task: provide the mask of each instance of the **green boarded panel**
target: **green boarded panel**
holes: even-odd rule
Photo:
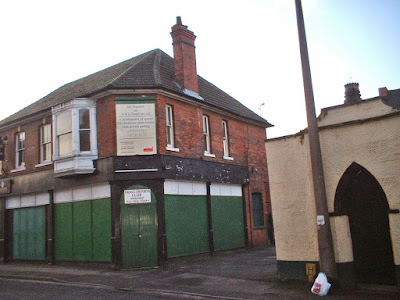
[[[58,203],[54,205],[54,236],[55,240],[54,242],[55,260],[73,260],[73,250],[72,217],[72,203]]]
[[[32,208],[33,224],[34,229],[32,233],[35,237],[35,242],[36,246],[31,247],[34,260],[35,259],[45,259],[46,251],[46,209],[44,206]]]
[[[73,256],[75,260],[92,260],[92,224],[91,201],[81,201],[79,202],[73,202]]]
[[[17,209],[13,211],[13,259],[45,259],[46,232],[45,227],[46,218],[45,217],[45,207],[33,207],[29,208]]]
[[[214,247],[215,251],[245,247],[244,227],[242,197],[214,196],[212,196],[211,201],[212,217],[214,237]]]
[[[92,212],[93,246],[93,260],[100,261],[111,261],[111,202],[109,198],[107,199],[100,199],[92,201]]]
[[[171,195],[165,195],[165,205],[166,225],[167,239],[168,257],[173,257],[196,254],[209,252],[208,231],[207,204],[206,196],[193,196]]]
[[[21,211],[20,209],[18,210],[14,210],[13,213],[13,245],[12,243],[13,249],[13,257],[14,259],[18,259],[23,257],[23,254],[20,252],[23,250],[23,246],[21,244],[23,232],[21,231],[23,230],[21,225]]]

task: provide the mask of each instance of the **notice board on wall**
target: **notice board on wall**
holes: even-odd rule
[[[155,101],[116,101],[116,120],[117,142],[117,156],[140,155],[151,155],[157,153],[156,136],[156,124]]]

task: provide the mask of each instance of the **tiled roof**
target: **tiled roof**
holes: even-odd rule
[[[174,71],[174,62],[172,58],[164,52],[158,49],[156,49],[120,63],[103,70],[67,84],[59,88],[48,95],[1,121],[0,126],[43,111],[49,109],[54,106],[71,100],[77,98],[89,97],[99,92],[111,89],[138,89],[163,88],[184,95],[183,91],[179,87],[175,82]],[[272,126],[267,121],[215,86],[199,76],[198,78],[199,86],[199,93],[206,103],[237,115],[257,122],[266,127]]]

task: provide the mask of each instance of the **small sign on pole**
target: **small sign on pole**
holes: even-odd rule
[[[136,204],[151,203],[151,190],[149,189],[137,189],[133,190],[125,190],[124,193],[125,204]]]

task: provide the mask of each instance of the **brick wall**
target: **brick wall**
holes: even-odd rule
[[[252,237],[251,239],[253,247],[260,247],[266,244],[267,233],[265,229],[253,229],[253,216],[249,214],[252,210],[252,193],[261,193],[262,195],[263,211],[271,217],[271,213],[270,200],[267,163],[266,156],[265,147],[261,147],[265,144],[266,137],[265,130],[260,130],[260,128],[252,125],[248,125],[248,136],[249,140],[248,155],[248,163],[250,182],[248,193],[246,194],[248,206],[248,224]]]
[[[259,247],[264,246],[266,242],[267,234],[265,229],[253,229],[252,208],[252,193],[261,193],[264,211],[271,216],[270,200],[267,164],[265,148],[266,133],[264,128],[253,125],[247,124],[236,119],[219,114],[211,111],[162,96],[159,96],[157,102],[157,120],[158,152],[162,154],[207,160],[221,163],[248,166],[250,177],[249,185],[245,190],[248,232],[252,247]],[[175,146],[180,152],[175,152],[166,150],[166,114],[165,108],[167,104],[173,106],[174,122]],[[203,115],[207,115],[209,118],[211,141],[211,153],[216,155],[214,158],[204,156],[205,144],[203,133]],[[223,158],[222,121],[227,121],[228,128],[230,157],[234,160],[227,160]]]
[[[246,165],[250,163],[254,166],[262,165],[264,170],[266,170],[266,160],[264,143],[266,138],[264,128],[244,123],[232,118],[198,107],[172,99],[163,96],[159,96],[157,102],[157,132],[159,153],[162,154],[181,156],[188,158],[195,158],[224,163],[240,165]],[[170,105],[173,107],[174,123],[175,147],[179,149],[179,152],[175,152],[166,150],[166,105]],[[211,153],[215,154],[215,158],[204,156],[205,144],[203,133],[203,115],[207,115],[209,119],[211,143]],[[230,157],[234,160],[229,160],[223,159],[223,141],[222,136],[223,132],[222,125],[223,120],[227,122],[228,128]]]
[[[20,125],[18,129],[18,126],[1,133],[1,135],[6,135],[8,139],[5,148],[5,160],[3,163],[3,169],[6,175],[11,175],[9,174],[17,175],[29,172],[36,171],[48,168],[52,168],[52,164],[43,166],[40,166],[40,128],[44,123],[51,124],[52,117],[48,115],[48,117],[33,121],[29,123]],[[25,132],[25,170],[20,171],[11,173],[11,170],[14,170],[16,165],[16,134],[19,132]]]
[[[108,97],[98,100],[96,105],[97,131],[97,138],[98,152],[99,158],[112,156],[116,155],[116,126],[115,105],[114,96],[108,96]]]

